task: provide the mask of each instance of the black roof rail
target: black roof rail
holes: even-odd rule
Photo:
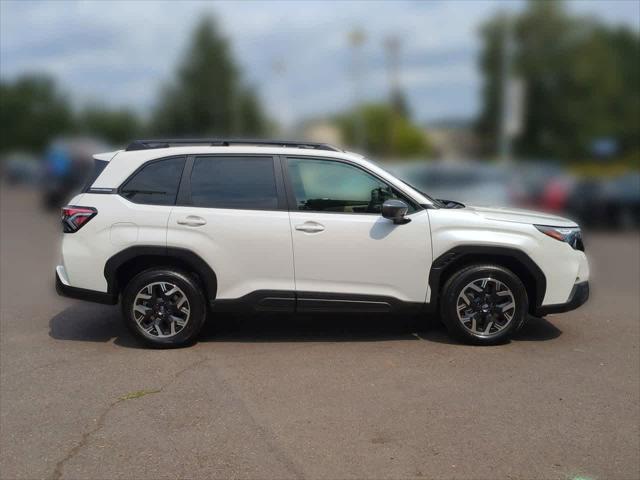
[[[136,140],[132,142],[126,147],[126,151],[131,151],[151,149],[166,148],[173,146],[217,146],[215,147],[238,145],[273,146],[282,147],[302,148],[341,152],[340,148],[324,143],[297,141],[265,140],[237,139],[149,139],[147,140]]]

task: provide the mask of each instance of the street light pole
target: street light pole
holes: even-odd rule
[[[387,63],[389,87],[389,107],[392,113],[392,122],[390,136],[387,140],[388,144],[387,149],[387,154],[391,156],[395,154],[395,147],[397,143],[398,127],[398,118],[404,114],[403,110],[399,74],[399,69],[400,39],[396,36],[391,35],[386,38],[384,42],[384,46],[387,56]]]
[[[511,29],[511,23],[508,14],[503,13],[503,22],[500,70],[500,111],[498,135],[498,155],[500,160],[504,162],[510,161],[511,157],[511,135],[509,131],[509,119],[511,112],[512,105],[509,91],[510,87],[511,67],[513,43]]]
[[[362,99],[363,81],[362,77],[363,69],[363,52],[362,47],[366,39],[365,33],[361,29],[357,28],[349,32],[349,42],[352,49],[352,72],[354,104],[353,110],[354,112],[354,127],[356,144],[362,151],[366,151],[366,129],[364,115],[364,111],[360,111],[362,104]]]

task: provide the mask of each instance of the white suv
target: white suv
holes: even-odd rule
[[[295,312],[438,312],[451,333],[465,342],[488,345],[506,340],[522,325],[529,313],[538,316],[575,309],[587,300],[589,271],[579,227],[570,220],[546,214],[498,208],[481,208],[433,199],[361,157],[324,144],[284,142],[232,141],[140,140],[131,144],[124,150],[96,156],[96,171],[86,188],[63,209],[62,263],[56,270],[56,288],[61,295],[110,304],[120,301],[125,322],[138,337],[154,347],[182,346],[195,340],[209,312],[236,310]]]

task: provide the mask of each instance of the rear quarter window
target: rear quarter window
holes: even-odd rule
[[[101,160],[94,159],[93,168],[86,178],[82,192],[85,193],[90,189],[93,184],[108,164],[110,162]]]
[[[135,203],[158,205],[175,205],[177,194],[185,162],[185,157],[177,157],[151,161],[146,164],[129,179],[120,189],[119,193],[125,198]]]

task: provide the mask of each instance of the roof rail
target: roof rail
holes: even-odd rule
[[[150,140],[136,140],[132,142],[126,147],[126,151],[144,150],[149,149],[168,148],[172,146],[213,146],[217,147],[237,145],[271,146],[284,147],[301,148],[340,152],[341,150],[334,146],[325,143],[271,140],[230,139],[152,139]]]

